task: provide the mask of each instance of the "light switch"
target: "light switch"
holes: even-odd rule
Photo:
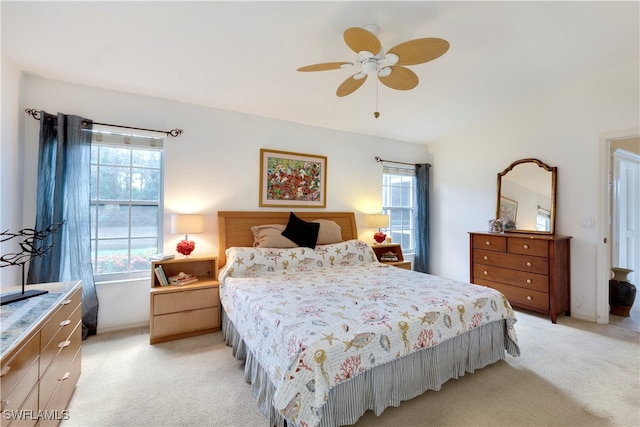
[[[595,218],[591,216],[587,217],[583,217],[581,220],[580,224],[581,228],[594,228],[595,226]]]

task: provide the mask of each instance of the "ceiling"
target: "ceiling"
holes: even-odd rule
[[[639,57],[640,2],[635,1],[619,2],[505,2],[458,1],[368,2],[363,1],[317,2],[268,1],[124,2],[1,2],[2,54],[27,73],[47,78],[335,129],[419,143],[429,143],[487,120],[493,115],[529,98]],[[370,79],[354,93],[340,99],[334,94],[339,84],[354,72],[344,69],[309,73],[296,72],[298,67],[322,62],[355,60],[356,54],[348,48],[341,37],[346,28],[376,23],[380,28],[379,37],[385,49],[414,38],[437,37],[449,40],[451,47],[445,55],[431,62],[410,67],[421,78],[418,87],[409,91],[394,91]]]

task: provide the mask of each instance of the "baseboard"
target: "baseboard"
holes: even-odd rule
[[[97,331],[97,335],[115,332],[146,327],[149,328],[149,321],[134,324],[120,325],[112,327],[106,328],[102,328],[98,325]]]

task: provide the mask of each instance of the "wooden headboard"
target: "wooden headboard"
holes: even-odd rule
[[[290,212],[240,211],[218,211],[219,253],[218,260],[220,268],[225,265],[226,259],[225,252],[227,248],[235,246],[248,247],[253,247],[254,236],[251,230],[252,226],[268,224],[288,224]],[[341,228],[341,236],[344,241],[358,238],[354,212],[293,212],[297,216],[306,221],[321,219],[335,221]]]

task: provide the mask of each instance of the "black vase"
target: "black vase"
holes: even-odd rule
[[[636,296],[636,287],[628,281],[627,276],[634,270],[614,267],[611,269],[614,274],[613,278],[609,280],[609,295],[610,313],[616,315],[628,317]]]

